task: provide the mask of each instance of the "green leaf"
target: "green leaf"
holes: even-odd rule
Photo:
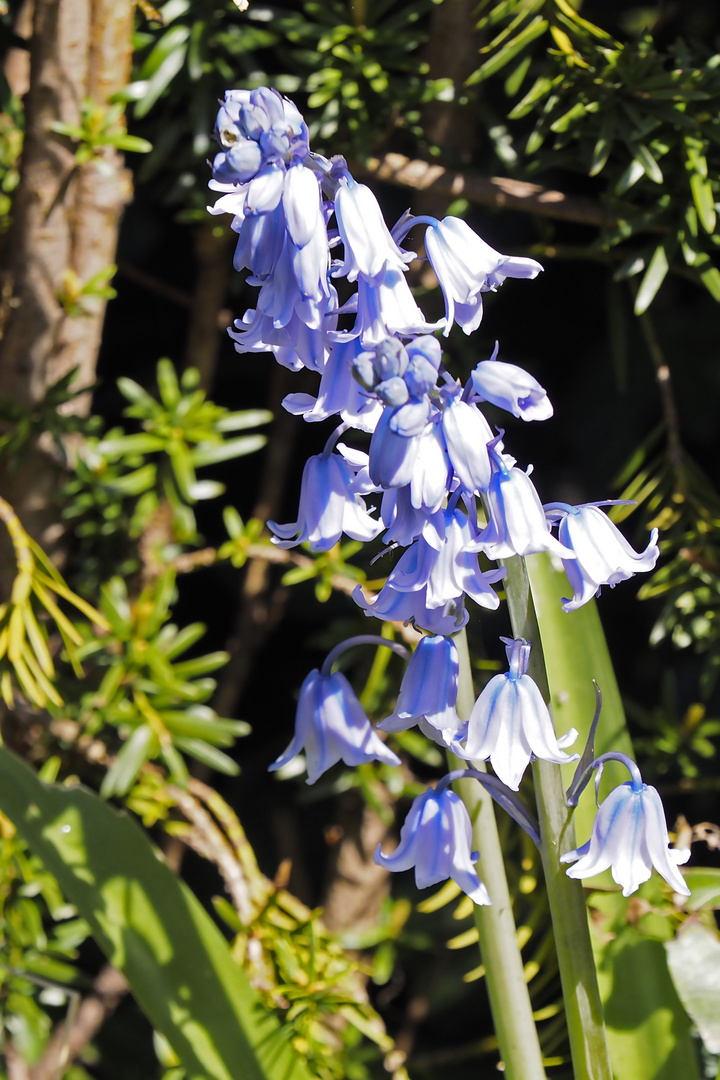
[[[605,1012],[606,1026],[615,1080],[699,1080],[689,1019],[678,997],[669,972],[663,943],[645,936],[632,926],[626,926],[609,941],[602,941],[596,933],[592,936],[598,970],[598,979]]]
[[[547,20],[537,15],[522,31],[489,59],[466,80],[466,85],[471,86],[483,81],[494,75],[510,62],[515,56],[545,32],[548,26]]]
[[[216,443],[200,443],[192,452],[191,456],[194,466],[198,468],[204,466],[217,463],[255,452],[263,447],[268,439],[263,435],[257,434],[244,436]]]
[[[693,867],[685,871],[685,880],[691,891],[691,896],[685,901],[684,906],[688,911],[695,911],[705,907],[720,907],[720,868],[714,867]]]
[[[174,740],[176,745],[190,755],[209,767],[226,775],[238,775],[240,771],[238,764],[226,754],[200,739],[184,737],[179,737]]]
[[[128,152],[143,153],[150,153],[153,148],[153,144],[144,138],[121,133],[114,136],[110,136],[107,141],[120,150]]]
[[[641,315],[648,309],[656,295],[669,269],[668,257],[664,244],[659,244],[651,258],[635,298],[634,311],[636,315]]]
[[[308,1070],[283,1038],[279,1022],[263,1008],[241,968],[233,961],[226,941],[189,889],[170,872],[139,827],[81,787],[53,787],[41,783],[29,767],[5,748],[0,746],[0,810],[9,817],[32,850],[58,880],[65,894],[91,926],[94,938],[111,963],[124,974],[140,1007],[176,1053],[191,1080],[311,1080]]]
[[[165,357],[158,361],[156,375],[159,392],[163,403],[168,410],[172,410],[176,408],[182,397],[176,373],[171,361]]]
[[[662,185],[664,181],[663,173],[655,158],[647,146],[641,143],[635,146],[635,158],[641,165],[647,177],[656,184]]]
[[[607,111],[604,116],[600,133],[594,148],[589,172],[589,176],[595,176],[602,172],[607,162],[613,143],[615,131],[615,117],[613,112]]]
[[[598,968],[598,979],[605,1012],[607,1034],[615,1080],[698,1080],[688,1022],[669,976],[662,943],[643,936],[634,926],[624,926],[619,932],[615,925],[608,934],[599,926],[592,938]],[[612,749],[632,755],[632,746],[625,722],[624,711],[598,612],[594,600],[568,615],[561,610],[561,599],[571,591],[564,572],[555,570],[547,554],[528,556],[525,561],[537,616],[548,679],[554,725],[559,735],[575,726],[579,733],[576,748],[583,749],[594,710],[593,678],[603,693],[603,708],[595,742],[596,755]],[[574,814],[578,844],[588,840],[596,811],[592,783],[584,792]],[[607,762],[603,773],[600,798],[628,776],[620,763]],[[619,893],[598,894],[612,906],[628,903]],[[575,764],[562,766],[563,778],[569,784]]]
[[[144,764],[158,753],[159,743],[154,731],[145,723],[135,729],[130,737],[122,746],[113,764],[104,777],[101,788],[101,794],[106,798],[127,793],[135,780],[140,769]]]
[[[665,943],[669,969],[677,992],[687,1012],[696,1026],[708,1052],[712,1054],[720,1054],[720,943],[717,932],[691,920],[680,930],[675,940]]]
[[[690,176],[690,186],[695,206],[697,210],[699,219],[707,233],[714,233],[716,222],[715,202],[710,182],[698,173],[693,171]]]
[[[540,554],[526,557],[526,564],[539,626],[549,685],[554,726],[560,736],[574,727],[579,734],[574,748],[581,752],[587,738],[595,709],[594,679],[598,684],[603,696],[603,707],[595,741],[596,755],[615,749],[632,756],[632,745],[627,729],[623,706],[595,600],[568,614],[561,610],[562,599],[573,594],[564,572],[554,569],[549,556]],[[596,812],[593,783],[582,794],[574,815],[578,844],[589,839]],[[601,788],[603,794],[627,778],[627,772],[619,763],[611,761],[604,766]],[[575,770],[574,764],[562,766],[565,787],[569,785]]]
[[[273,413],[265,409],[253,409],[239,412],[232,412],[221,418],[215,425],[215,429],[222,433],[247,429],[271,422],[273,418]]]
[[[164,440],[155,435],[146,433],[133,434],[107,438],[102,440],[97,447],[98,452],[106,457],[115,458],[126,455],[151,453],[161,451],[165,445]]]

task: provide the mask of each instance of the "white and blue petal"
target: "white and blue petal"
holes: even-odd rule
[[[376,863],[391,871],[402,871],[414,867],[417,888],[425,888],[449,878],[455,881],[475,903],[487,905],[491,902],[485,887],[479,879],[473,865],[479,854],[472,851],[472,828],[468,812],[460,798],[447,787],[438,792],[430,789],[415,799],[401,829],[399,846],[389,855],[384,855],[379,844],[374,856]]]
[[[631,895],[644,881],[649,880],[653,866],[677,893],[687,896],[691,893],[676,867],[689,859],[690,849],[671,849],[661,800],[655,788],[642,783],[626,782],[613,789],[600,806],[594,823],[590,840],[581,847],[562,855],[560,861],[574,863],[567,872],[570,877],[581,879],[593,876],[609,868],[616,883],[621,885],[624,897]]]
[[[553,414],[553,408],[544,389],[536,379],[523,369],[515,365],[493,359],[479,362],[471,376],[473,387],[480,397],[526,421],[549,419]]]
[[[328,769],[340,760],[352,767],[375,759],[394,766],[401,764],[400,760],[386,745],[374,730],[346,677],[338,671],[327,677],[315,668],[306,678],[301,688],[296,715],[295,735],[285,752],[269,767],[269,771],[276,771],[304,750],[308,774],[307,783],[312,784]]]

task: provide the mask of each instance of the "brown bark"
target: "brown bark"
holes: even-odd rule
[[[133,4],[131,0],[35,0],[30,53],[30,85],[25,99],[26,132],[21,165],[21,181],[13,208],[13,223],[3,250],[3,335],[0,341],[0,392],[27,406],[41,398],[48,386],[76,366],[80,385],[93,380],[105,306],[104,299],[89,296],[83,303],[86,314],[70,317],[60,302],[66,271],[73,270],[81,284],[114,262],[119,217],[132,189],[120,154],[109,145],[98,149],[98,156],[78,168],[71,141],[49,130],[54,121],[80,125],[82,101],[88,99],[105,108],[111,95],[127,83],[130,69]]]
[[[200,384],[209,394],[212,390],[216,366],[222,338],[232,321],[232,312],[224,310],[224,306],[232,260],[231,250],[235,235],[226,229],[218,231],[217,222],[213,221],[199,227],[195,233],[195,248],[197,259],[197,276],[192,303],[186,355],[186,366],[198,368],[200,375]]]
[[[339,797],[337,811],[337,843],[333,850],[333,859],[323,904],[323,921],[329,929],[339,933],[350,928],[357,930],[377,925],[382,902],[390,893],[389,872],[374,862],[373,856],[378,844],[386,845],[389,829],[373,808],[366,804],[354,791]]]
[[[428,78],[452,78],[455,86],[455,100],[450,102],[432,101],[423,109],[423,127],[428,141],[440,147],[452,159],[466,165],[472,161],[475,151],[477,118],[474,110],[461,105],[458,99],[462,96],[465,81],[479,64],[478,51],[480,41],[475,29],[477,0],[447,0],[433,10],[429,40],[425,50],[425,57],[429,65]]]
[[[77,387],[93,383],[106,303],[100,296],[83,297],[81,314],[71,315],[59,299],[66,290],[68,271],[82,284],[114,263],[120,215],[131,194],[131,183],[121,155],[111,146],[98,147],[92,160],[77,166],[74,142],[49,130],[55,121],[80,126],[83,100],[105,109],[111,96],[127,83],[130,71],[133,0],[37,0],[33,3],[29,84],[25,98],[25,130],[20,183],[13,205],[13,222],[0,252],[0,392],[27,408],[43,398],[47,388],[72,369],[78,369]],[[36,454],[19,474],[2,470],[0,489],[16,507],[24,525],[42,539],[49,522],[44,509],[56,483],[56,469],[49,457]],[[89,394],[71,404],[76,413],[89,409]],[[22,84],[22,65],[13,64],[10,70]]]

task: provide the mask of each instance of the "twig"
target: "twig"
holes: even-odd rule
[[[463,197],[476,204],[512,209],[560,220],[599,226],[615,225],[618,221],[596,200],[582,196],[573,196],[535,184],[505,177],[485,177],[474,174],[447,169],[440,165],[406,157],[397,153],[388,153],[380,159],[371,158],[363,165],[354,164],[354,171],[399,186],[422,191],[429,190],[449,198]]]
[[[56,1080],[72,1062],[76,1060],[91,1041],[107,1018],[113,1013],[130,988],[121,973],[110,964],[106,964],[95,979],[92,993],[83,1000],[73,1020],[59,1024],[55,1030],[40,1061],[26,1073],[25,1080]]]

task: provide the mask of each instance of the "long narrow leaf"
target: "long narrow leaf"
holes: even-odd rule
[[[125,975],[138,1002],[154,1026],[168,1039],[191,1080],[312,1080],[305,1066],[282,1038],[279,1021],[264,1010],[215,925],[192,894],[159,859],[144,833],[126,815],[120,815],[82,787],[64,788],[41,783],[29,767],[5,748],[0,746],[0,810],[9,817],[32,850],[58,880],[65,894],[91,926],[94,938],[110,961]]]

